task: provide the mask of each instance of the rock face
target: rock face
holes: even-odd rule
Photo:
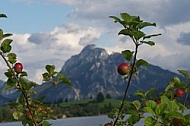
[[[105,49],[99,48],[92,44],[93,45],[88,45],[78,54],[73,56],[68,60],[65,63],[60,72],[66,75],[71,81],[73,85],[70,89],[68,86],[61,84],[56,88],[52,88],[52,86],[47,86],[50,84],[44,84],[42,88],[43,90],[42,94],[46,95],[46,100],[50,102],[53,95],[55,100],[62,99],[62,100],[67,99],[71,100],[76,99],[81,99],[85,98],[96,97],[99,92],[102,92],[104,95],[109,94],[113,97],[117,97],[122,96],[126,87],[127,83],[117,72],[117,66],[122,62],[127,62],[120,53],[114,53],[109,55]],[[131,94],[135,91],[139,90],[146,90],[152,87],[158,88],[160,89],[165,87],[168,83],[171,78],[178,75],[170,71],[161,69],[160,67],[156,66],[150,64],[148,67],[142,67],[139,69],[138,76],[134,77],[132,80],[131,86],[129,90],[129,94]]]
[[[46,95],[45,102],[51,102],[51,103],[60,101],[61,102],[66,99],[70,100],[88,98],[92,97],[92,98],[96,97],[99,92],[102,92],[104,95],[109,94],[113,97],[117,97],[122,96],[127,85],[127,82],[117,72],[117,66],[122,62],[127,62],[120,53],[114,53],[109,55],[105,49],[99,48],[92,44],[84,47],[82,51],[78,54],[73,56],[66,61],[60,72],[66,75],[70,79],[72,83],[72,87],[68,87],[68,86],[64,84],[60,84],[55,88],[49,83],[45,83],[39,86],[37,86],[36,90],[40,96]],[[174,73],[156,66],[150,64],[148,67],[141,67],[138,72],[138,75],[132,79],[131,86],[129,90],[129,95],[136,91],[140,89],[141,90],[146,90],[153,87],[161,89],[165,87],[168,83],[171,78],[178,75]]]

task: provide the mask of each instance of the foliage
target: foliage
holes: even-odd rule
[[[159,126],[172,126],[176,125],[176,120],[179,125],[183,125],[187,126],[190,125],[190,114],[185,114],[188,94],[190,90],[190,86],[189,82],[190,76],[188,72],[184,70],[178,70],[179,73],[183,75],[186,80],[181,80],[177,77],[173,77],[164,91],[159,93],[159,96],[155,94],[156,89],[152,88],[147,91],[138,91],[134,93],[135,96],[139,96],[142,100],[127,101],[128,91],[131,84],[131,80],[133,76],[138,76],[138,68],[142,66],[148,66],[148,62],[143,59],[137,59],[138,50],[140,45],[146,44],[152,46],[156,45],[154,41],[149,40],[150,38],[155,37],[162,34],[152,34],[148,35],[142,31],[147,27],[152,26],[156,27],[156,23],[152,23],[144,21],[138,16],[133,16],[127,13],[120,13],[121,19],[115,16],[109,16],[113,19],[115,23],[119,23],[124,27],[118,33],[118,35],[122,35],[130,37],[135,46],[135,50],[125,50],[121,52],[123,56],[131,65],[130,72],[126,75],[124,75],[124,79],[127,80],[127,83],[123,99],[119,108],[114,108],[108,116],[113,119],[113,126],[132,126],[139,122],[143,118],[145,118],[144,124],[146,126],[150,126],[154,125]],[[22,70],[22,68],[19,68],[19,71],[14,67],[17,62],[17,55],[11,51],[12,47],[11,44],[13,40],[9,38],[13,35],[10,33],[6,33],[0,28],[0,55],[5,63],[7,67],[7,71],[4,73],[7,78],[7,84],[4,90],[10,89],[14,89],[18,92],[20,92],[20,95],[15,102],[11,102],[7,103],[11,109],[15,120],[21,120],[23,125],[36,126],[50,126],[51,124],[45,120],[52,119],[56,119],[54,112],[50,106],[42,104],[44,97],[36,98],[37,93],[33,90],[36,85],[36,83],[27,79],[27,72]],[[60,82],[71,86],[71,83],[67,77],[56,71],[54,65],[45,65],[46,72],[42,74],[43,81],[51,81],[53,85],[57,86]],[[105,112],[105,108],[112,108],[112,104],[104,105],[103,109],[97,110],[98,106],[99,105],[90,103],[85,106],[86,110],[81,109],[79,104],[65,111],[72,115],[71,110],[72,109],[78,117],[82,114],[87,114],[84,112],[98,113]],[[104,97],[100,92],[96,100],[100,102],[104,101]],[[184,92],[186,96],[184,103],[179,102],[180,98],[182,97]],[[183,93],[179,95],[175,91],[179,88]],[[6,14],[0,14],[0,18],[7,18]],[[149,114],[146,118],[145,113]],[[112,123],[108,123],[106,124],[112,125]],[[60,111],[59,109],[55,111]]]
[[[97,102],[101,102],[105,100],[103,99],[105,99],[103,94],[101,93],[103,92],[99,92],[96,99]]]
[[[115,23],[120,23],[124,28],[119,31],[118,35],[124,35],[130,37],[135,46],[135,51],[127,50],[122,51],[123,57],[129,62],[131,62],[131,69],[129,73],[123,77],[127,80],[127,85],[123,99],[119,109],[113,109],[111,113],[107,117],[112,118],[114,123],[108,124],[115,126],[132,126],[139,122],[143,118],[145,118],[144,123],[145,126],[169,126],[176,125],[175,119],[181,124],[179,125],[186,125],[184,126],[190,125],[190,114],[183,114],[187,109],[185,105],[186,103],[186,99],[183,104],[179,102],[180,97],[174,92],[178,89],[182,89],[182,95],[184,90],[187,96],[190,90],[190,86],[188,82],[190,77],[187,71],[183,70],[178,70],[178,72],[182,74],[186,79],[185,81],[182,81],[177,77],[172,78],[168,85],[163,92],[161,92],[157,96],[155,92],[157,89],[152,88],[147,91],[136,91],[133,95],[138,96],[142,99],[141,100],[127,101],[126,100],[128,93],[129,88],[131,84],[131,80],[134,75],[138,75],[138,68],[143,65],[148,67],[148,62],[142,59],[137,59],[137,55],[138,49],[140,45],[147,44],[151,46],[155,45],[155,42],[148,40],[153,37],[161,35],[162,34],[156,34],[146,35],[142,30],[146,27],[152,26],[156,26],[156,23],[152,23],[141,20],[139,16],[133,16],[127,13],[120,13],[121,19],[115,16],[110,16],[110,18],[113,18]],[[145,113],[149,113],[149,116],[145,117]]]
[[[65,103],[66,102],[64,102],[57,104],[43,104],[47,107],[51,107],[53,111],[53,115],[57,117],[58,118],[62,118],[64,114],[66,117],[70,117],[87,116],[96,116],[100,114],[108,114],[112,109],[117,108],[118,108],[120,100],[112,99],[106,99],[102,102],[96,102],[96,100],[94,99],[83,99],[81,100],[69,101]],[[9,122],[16,121],[13,117],[12,115],[14,111],[14,110],[7,106],[5,106],[0,108],[0,122]],[[72,109],[75,108],[77,109]]]
[[[0,29],[0,55],[4,61],[8,68],[6,72],[4,73],[7,78],[7,84],[4,90],[9,89],[14,89],[18,92],[20,92],[20,95],[15,102],[11,102],[7,103],[10,107],[14,109],[13,114],[14,119],[19,120],[21,120],[23,125],[25,125],[34,126],[32,125],[38,126],[42,125],[45,126],[49,126],[50,124],[46,121],[44,120],[51,119],[55,119],[57,118],[53,115],[53,110],[48,106],[44,106],[43,101],[44,97],[43,97],[36,99],[35,97],[37,93],[32,89],[36,86],[36,83],[27,79],[27,72],[23,71],[19,67],[19,73],[14,66],[16,64],[17,60],[17,55],[11,51],[12,48],[11,43],[14,41],[8,37],[12,36],[12,34],[10,33],[4,33],[2,29]],[[56,85],[60,82],[61,82],[70,86],[71,86],[71,82],[68,80],[66,76],[56,71],[55,70],[55,66],[53,65],[46,65],[46,68],[45,66],[46,71],[48,71],[43,74],[43,81],[50,81],[55,85]],[[0,18],[5,18],[8,17],[4,14],[0,14]]]

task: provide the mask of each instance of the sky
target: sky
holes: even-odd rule
[[[153,27],[144,29],[144,32],[148,34],[161,33],[161,36],[155,37],[151,40],[155,41],[156,45],[152,47],[145,45],[140,46],[138,56],[138,58],[142,58],[152,64],[174,72],[180,69],[190,70],[190,0],[107,0],[1,0],[0,9],[0,13],[6,14],[8,18],[0,19],[0,27],[4,32],[13,34],[12,51],[17,54],[18,62],[22,62],[24,66],[24,70],[28,72],[28,78],[38,83],[42,83],[42,78],[41,74],[46,71],[44,68],[46,64],[55,64],[57,72],[61,69],[67,59],[68,60],[72,55],[79,54],[85,45],[92,44],[96,44],[97,47],[105,48],[110,54],[114,52],[120,52],[126,49],[134,49],[134,45],[128,37],[124,36],[117,36],[118,32],[123,28],[120,24],[114,22],[109,16],[118,16],[122,13],[126,12],[132,15],[140,16],[145,21],[157,23],[157,27]],[[7,69],[3,60],[0,60],[0,80],[7,80],[3,73]]]

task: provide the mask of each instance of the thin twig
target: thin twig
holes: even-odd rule
[[[22,90],[24,90],[22,86],[20,84],[18,76],[15,74],[15,70],[14,72],[13,69],[10,65],[6,58],[5,57],[1,51],[0,54],[3,59],[8,67],[11,71],[12,74],[16,80],[17,86],[19,86],[21,88],[21,92],[25,99],[26,103],[26,107],[27,107],[29,111],[31,111],[28,98],[27,94],[24,94],[26,93]],[[33,114],[31,114],[32,120],[35,126],[37,126],[37,122],[35,120]]]
[[[124,103],[126,99],[128,92],[128,90],[130,86],[133,73],[133,72],[135,65],[137,56],[138,46],[136,43],[134,58],[133,61],[132,66],[129,77],[126,89],[125,90],[124,96],[120,107],[119,110],[118,114],[114,122],[114,125],[112,126],[115,126],[119,118],[119,116],[121,113],[122,109],[124,105]]]

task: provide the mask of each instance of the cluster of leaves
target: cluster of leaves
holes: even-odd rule
[[[4,90],[11,89],[15,89],[15,91],[19,92],[20,95],[15,102],[9,102],[8,105],[15,110],[13,113],[13,118],[17,120],[21,120],[23,125],[27,125],[34,126],[32,125],[38,126],[42,125],[43,126],[49,126],[50,124],[45,120],[52,119],[56,119],[56,117],[52,115],[53,111],[50,106],[44,105],[43,102],[44,97],[39,98],[35,97],[37,93],[34,89],[35,88],[37,84],[34,82],[27,79],[26,80],[27,72],[23,71],[17,72],[14,67],[17,61],[17,56],[16,54],[11,52],[12,47],[11,44],[13,40],[8,37],[12,36],[12,34],[8,33],[4,33],[2,29],[0,29],[0,56],[2,57],[6,64],[8,68],[6,72],[4,74],[6,75],[7,79],[7,83],[4,89]],[[56,85],[60,82],[66,84],[71,85],[71,83],[67,78],[66,76],[56,71],[55,70],[55,66],[53,65],[46,65],[46,67],[45,67],[47,71],[42,75],[43,77],[43,81],[50,81],[55,85],[56,83]],[[4,14],[0,14],[0,18],[5,18],[8,17]]]
[[[184,113],[187,109],[184,105],[179,102],[177,97],[175,93],[174,93],[176,89],[180,89],[187,93],[190,91],[190,87],[187,82],[183,82],[177,77],[172,78],[170,82],[163,92],[157,96],[155,92],[157,89],[152,88],[147,91],[138,91],[133,94],[136,96],[140,96],[141,100],[130,101],[126,101],[127,96],[128,92],[131,82],[132,76],[138,75],[138,68],[143,65],[144,66],[148,66],[148,64],[145,60],[141,59],[137,59],[138,47],[143,44],[147,44],[152,46],[156,44],[152,41],[147,41],[149,38],[161,35],[162,34],[155,34],[147,35],[142,31],[144,27],[152,26],[156,26],[156,23],[145,22],[141,20],[139,16],[133,16],[127,13],[120,13],[121,19],[115,16],[110,16],[116,23],[120,23],[124,28],[120,31],[119,31],[118,35],[124,35],[130,37],[135,45],[135,51],[127,50],[122,51],[124,58],[129,62],[131,62],[131,69],[129,73],[123,78],[127,80],[127,85],[123,99],[121,105],[119,109],[115,109],[107,116],[112,118],[114,123],[108,123],[103,126],[130,126],[134,125],[139,122],[143,118],[145,118],[144,125],[147,126],[168,126],[175,125],[176,122],[173,121],[177,120],[182,125],[190,125],[189,121],[190,119],[190,114],[184,115]],[[184,70],[178,70],[188,81],[190,75]],[[161,103],[159,104],[155,101],[159,99]],[[145,113],[148,114],[148,116],[145,116]]]
[[[134,96],[138,96],[142,99],[138,100],[132,101],[125,101],[122,111],[119,115],[118,123],[115,125],[120,126],[126,125],[130,126],[134,125],[139,122],[143,117],[144,121],[144,125],[147,126],[155,126],[153,125],[160,126],[172,126],[170,125],[177,126],[186,126],[190,125],[190,114],[186,113],[187,109],[186,105],[185,107],[186,99],[183,104],[181,98],[177,96],[176,95],[175,91],[179,88],[183,90],[186,95],[190,91],[190,87],[187,81],[182,81],[177,77],[173,77],[170,81],[167,87],[165,87],[164,91],[158,93],[156,89],[152,88],[146,91],[139,90],[134,93]],[[113,119],[117,118],[118,113],[118,109],[114,109],[108,116]],[[189,75],[186,71],[182,70],[179,70],[180,73],[186,73],[184,76],[188,75],[188,79],[187,77],[186,80],[189,80]]]

